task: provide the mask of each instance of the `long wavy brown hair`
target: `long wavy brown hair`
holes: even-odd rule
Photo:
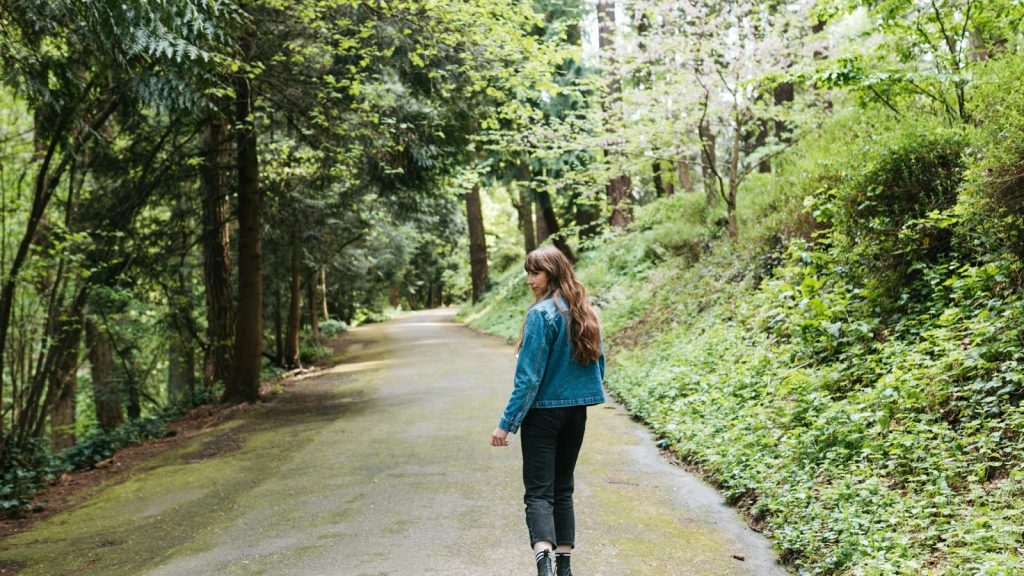
[[[552,246],[547,246],[536,249],[527,255],[524,268],[529,273],[544,272],[548,275],[547,293],[538,295],[537,302],[551,297],[563,313],[567,313],[570,328],[574,360],[583,365],[588,365],[597,361],[601,355],[601,325],[594,310],[588,301],[585,288],[578,280],[570,262],[560,250]],[[525,327],[525,320],[516,349],[517,353],[521,349]],[[560,295],[565,301],[569,310],[562,310],[558,299]]]

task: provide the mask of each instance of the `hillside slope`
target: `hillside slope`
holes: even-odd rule
[[[808,574],[1024,574],[1024,471],[1023,408],[1024,306],[1021,301],[1024,99],[1013,87],[1015,59],[1009,59],[980,80],[978,126],[958,127],[859,113],[833,119],[776,163],[774,174],[749,181],[741,192],[741,240],[729,241],[713,223],[719,213],[698,195],[676,196],[642,207],[629,231],[601,238],[585,251],[577,268],[600,312],[610,361],[608,387],[673,450],[699,469],[771,536],[786,559]],[[532,298],[520,268],[504,272],[483,302],[463,310],[460,316],[473,327],[514,339]]]

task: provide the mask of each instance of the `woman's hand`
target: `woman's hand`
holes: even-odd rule
[[[492,432],[490,440],[491,445],[497,447],[504,446],[508,446],[508,442],[507,438],[509,432],[497,426],[493,432]]]

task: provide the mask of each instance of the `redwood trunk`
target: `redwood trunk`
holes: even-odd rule
[[[72,329],[77,333],[73,337],[72,349],[63,355],[55,372],[51,377],[51,384],[54,388],[56,393],[51,409],[51,449],[54,454],[74,445],[76,440],[75,429],[76,407],[75,403],[77,388],[76,370],[81,337],[81,329]]]
[[[691,192],[695,189],[690,167],[690,158],[681,158],[677,164],[677,175],[680,187],[687,192]]]
[[[738,227],[736,213],[736,201],[739,183],[739,155],[743,125],[737,118],[736,123],[736,130],[733,139],[730,158],[729,169],[729,180],[728,193],[726,198],[728,222],[728,233],[731,238],[736,238],[738,234]]]
[[[119,383],[116,376],[112,345],[109,339],[99,328],[91,318],[87,318],[85,326],[93,393],[93,400],[96,417],[101,429],[107,431],[113,430],[122,424],[124,420],[120,397]]]
[[[309,317],[311,337],[317,341],[320,337],[318,314],[319,301],[317,297],[317,288],[319,273],[315,271],[311,271],[307,280],[307,286],[309,309]]]
[[[222,400],[234,403],[255,401],[259,399],[260,376],[262,361],[262,329],[263,325],[261,259],[261,226],[262,194],[259,183],[259,171],[256,134],[252,112],[252,96],[249,78],[240,76],[235,83],[236,97],[238,192],[238,277],[239,285],[232,373],[227,383]],[[252,53],[252,38],[245,38],[243,49],[246,53]]]
[[[208,385],[217,382],[226,383],[231,376],[235,325],[233,296],[231,286],[231,265],[228,221],[229,207],[227,185],[227,171],[230,163],[228,126],[221,117],[212,117],[206,127],[204,161],[200,169],[202,205],[202,232],[200,240],[203,252],[203,270],[206,296],[207,336],[208,343],[204,360],[204,379]]]
[[[599,52],[606,75],[610,80],[608,88],[608,100],[605,106],[605,114],[611,116],[620,114],[618,103],[621,93],[621,85],[618,74],[614,69],[615,61],[615,0],[597,0],[597,7]],[[610,180],[605,188],[607,202],[612,211],[608,221],[615,228],[624,228],[632,220],[632,210],[627,199],[632,186],[630,176],[621,173]],[[612,156],[614,152],[605,150],[606,157]]]
[[[657,197],[663,197],[668,195],[668,192],[666,188],[666,184],[663,180],[662,176],[661,161],[656,159],[652,164],[653,182]]]
[[[534,222],[533,207],[533,203],[529,193],[524,189],[520,189],[519,196],[519,202],[517,207],[520,224],[523,232],[524,244],[524,250],[528,254],[537,248],[537,244]]]
[[[487,250],[479,190],[479,185],[474,185],[472,189],[465,194],[467,218],[470,240],[470,254],[472,289],[472,302],[478,302],[487,288],[488,280]],[[413,308],[415,308],[414,299],[410,293],[410,300]]]
[[[301,276],[299,236],[298,229],[293,229],[291,236],[291,255],[289,291],[289,312],[286,327],[285,360],[285,366],[291,368],[300,367],[299,340],[299,333],[301,318]]]
[[[538,197],[535,213],[535,229],[536,243],[538,246],[548,240],[552,233],[547,224],[542,207]]]
[[[328,309],[327,292],[326,267],[320,270],[320,292],[323,318],[326,322],[330,320]]]
[[[546,227],[550,231],[553,238],[552,242],[571,262],[575,262],[575,256],[571,248],[559,233],[560,229],[549,194],[545,191],[537,191],[538,211],[543,217]]]
[[[704,121],[699,124],[698,129],[699,137],[702,144],[701,155],[701,161],[704,191],[708,204],[713,204],[716,200],[716,178],[714,174],[714,169],[716,161],[715,138],[708,122]]]
[[[275,280],[274,285],[274,314],[275,352],[275,361],[279,367],[284,365],[284,322],[282,317],[283,303],[281,284],[280,280]]]
[[[625,228],[632,219],[632,208],[629,201],[628,201],[632,187],[631,178],[627,175],[621,175],[612,179],[607,186],[606,190],[609,206],[612,206],[612,212],[609,218],[609,222],[613,227],[620,228]]]

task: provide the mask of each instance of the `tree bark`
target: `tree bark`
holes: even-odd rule
[[[579,236],[581,240],[591,239],[597,236],[599,232],[600,208],[596,202],[586,199],[581,196],[574,197],[574,217],[576,225],[579,231]]]
[[[399,287],[397,283],[393,283],[390,285],[389,296],[389,302],[391,306],[396,308],[400,305],[401,301],[401,296]]]
[[[40,164],[36,174],[32,201],[24,232],[6,275],[0,294],[0,414],[3,413],[3,383],[6,372],[5,363],[8,337],[10,332],[14,301],[20,273],[28,259],[30,246],[34,242],[37,231],[56,188],[75,155],[74,151],[65,151],[56,166],[51,169],[59,144],[67,134],[75,119],[76,108],[68,106],[52,131],[53,135],[44,152],[41,138],[36,138],[35,144]],[[92,120],[85,136],[79,139],[79,147],[102,127],[117,108],[118,102],[116,98],[108,101]],[[3,418],[0,418],[0,461],[6,452],[7,438],[3,425]],[[40,113],[35,116],[35,122],[46,121]],[[37,125],[36,135],[47,132]]]
[[[259,181],[257,138],[252,111],[252,96],[250,79],[240,74],[235,83],[236,97],[238,192],[238,277],[239,285],[232,373],[226,385],[222,401],[231,403],[250,402],[259,400],[260,375],[262,364],[262,329],[263,325],[261,257],[262,197]],[[253,50],[253,38],[247,35],[242,42],[243,53],[251,54]]]
[[[773,92],[773,98],[775,106],[780,107],[787,103],[793,102],[795,98],[795,88],[793,82],[787,82],[777,85]],[[791,138],[789,126],[783,120],[774,120],[774,126],[776,138],[781,142],[789,142]]]
[[[320,281],[320,292],[323,318],[326,322],[330,320],[328,309],[327,293],[326,268],[322,268],[319,275]]]
[[[537,247],[549,239],[552,233],[547,224],[539,199],[539,192],[538,194],[537,205],[534,211],[535,215],[534,224]]]
[[[274,310],[273,314],[274,322],[275,346],[275,361],[278,366],[284,366],[284,322],[282,317],[283,303],[281,284],[280,279],[274,281]]]
[[[538,244],[543,241],[538,239],[538,229],[536,225],[533,195],[529,189],[532,178],[532,171],[530,165],[525,160],[518,163],[519,189],[519,202],[517,206],[520,224],[524,239],[524,250],[528,254],[537,248]]]
[[[299,233],[297,228],[293,228],[290,238],[290,254],[289,311],[286,327],[285,360],[285,366],[289,368],[300,368],[299,334],[301,319],[301,248],[299,244]]]
[[[20,433],[19,444],[31,437],[42,437],[48,416],[52,416],[52,411],[66,396],[66,388],[74,385],[72,381],[76,372],[81,341],[83,312],[88,293],[88,287],[79,287],[68,307],[59,306],[55,308],[56,314],[51,317],[51,323],[53,327],[50,331],[52,342],[46,350],[35,375],[30,398],[26,401],[21,424],[18,428]],[[43,388],[45,388],[45,398],[39,403]]]
[[[188,381],[188,367],[185,358],[186,351],[178,334],[171,334],[169,339],[168,346],[167,391],[169,403],[178,404],[190,396],[191,390],[191,385]]]
[[[575,255],[572,250],[563,237],[559,233],[560,229],[552,204],[549,194],[545,191],[538,191],[536,194],[538,203],[539,213],[542,214],[546,227],[551,231],[553,245],[559,249],[571,262],[575,262]]]
[[[519,202],[517,207],[520,225],[523,232],[524,244],[524,251],[528,254],[536,249],[537,245],[534,222],[533,207],[533,203],[528,191],[521,187],[519,191]]]
[[[206,125],[204,148],[204,160],[200,169],[202,205],[202,231],[200,241],[203,253],[203,269],[206,299],[207,335],[207,347],[204,360],[204,378],[207,385],[217,382],[226,383],[231,375],[235,328],[234,307],[231,280],[230,238],[228,225],[229,203],[228,199],[227,172],[230,162],[229,130],[226,123],[220,116],[212,116]]]
[[[479,189],[479,185],[474,185],[472,189],[465,194],[466,209],[470,240],[470,254],[472,289],[472,302],[478,302],[487,288],[489,278],[488,277],[487,249]]]
[[[694,184],[690,166],[691,160],[687,157],[683,157],[676,163],[677,171],[677,177],[681,188],[687,192],[693,192],[694,188]]]
[[[621,229],[626,227],[632,220],[632,208],[631,204],[628,200],[632,189],[632,183],[631,178],[624,174],[612,179],[607,186],[606,190],[609,206],[612,206],[612,212],[609,218],[609,222],[613,227]]]
[[[51,450],[55,454],[74,445],[76,440],[75,428],[77,383],[76,372],[81,336],[81,328],[72,328],[75,334],[71,336],[72,341],[69,345],[70,349],[61,357],[56,370],[51,377],[51,386],[57,391],[50,410]]]
[[[120,384],[116,376],[112,345],[107,335],[103,333],[91,317],[87,317],[85,325],[93,393],[93,401],[97,420],[101,429],[105,431],[113,430],[122,424],[124,420],[120,398]]]
[[[734,132],[729,165],[729,180],[728,193],[726,198],[728,223],[727,228],[728,234],[730,238],[736,238],[738,234],[738,227],[736,213],[736,201],[740,178],[739,171],[739,156],[742,137],[743,123],[737,118]]]
[[[318,314],[319,300],[317,297],[317,287],[319,274],[316,270],[311,270],[307,283],[307,287],[309,307],[309,317],[311,337],[315,340],[319,340],[320,336]]]
[[[660,198],[668,195],[665,183],[662,178],[661,161],[656,159],[652,164],[653,183],[655,188],[656,196]]]
[[[599,52],[606,75],[610,79],[608,87],[608,98],[604,107],[605,114],[609,116],[622,115],[618,110],[618,103],[621,96],[621,85],[618,75],[614,69],[615,59],[615,0],[597,0],[597,7]],[[612,211],[609,217],[609,223],[615,228],[624,228],[632,219],[632,208],[627,204],[632,185],[631,178],[625,174],[620,174],[609,181],[605,189],[607,202]],[[613,153],[605,150],[606,157],[610,157]]]
[[[717,183],[714,171],[716,160],[715,136],[711,129],[709,122],[705,120],[699,124],[698,129],[699,137],[702,143],[701,157],[703,184],[705,194],[708,204],[714,204],[717,195],[716,191]]]

